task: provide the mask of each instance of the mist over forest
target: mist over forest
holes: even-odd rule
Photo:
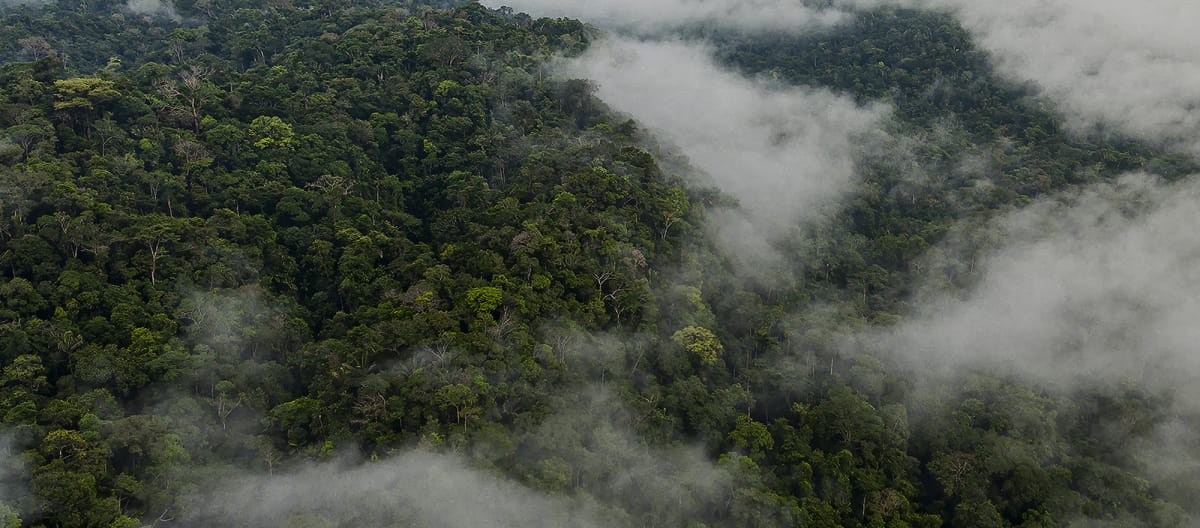
[[[0,527],[635,527],[1200,527],[1200,329],[1200,237],[1200,50],[1197,7],[1186,1],[977,0],[441,0],[178,0],[0,1]]]

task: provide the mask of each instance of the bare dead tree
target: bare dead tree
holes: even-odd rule
[[[165,97],[174,100],[174,104],[167,107],[169,111],[180,115],[190,122],[195,133],[199,134],[202,117],[202,109],[208,95],[205,85],[205,79],[211,75],[211,69],[193,65],[179,71],[178,80],[162,79],[156,86],[158,92]]]

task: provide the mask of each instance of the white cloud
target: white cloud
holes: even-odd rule
[[[869,7],[882,4],[950,10],[975,35],[982,47],[992,54],[1000,71],[1011,78],[1037,83],[1048,97],[1058,103],[1071,125],[1089,130],[1099,126],[1200,154],[1200,62],[1200,34],[1195,27],[1200,18],[1200,2],[1189,0],[1145,0],[1137,2],[1114,0],[1012,0],[1001,2],[974,0],[842,0],[842,6]]]
[[[674,41],[649,41],[615,38],[597,43],[585,54],[564,64],[563,74],[596,81],[598,97],[615,109],[633,116],[659,138],[675,145],[716,187],[738,199],[742,218],[718,222],[736,232],[724,237],[747,251],[761,253],[767,245],[762,242],[794,224],[806,210],[840,195],[851,187],[855,176],[855,153],[862,137],[873,131],[891,112],[886,105],[859,106],[849,99],[826,90],[776,86],[747,78],[719,67],[703,44]]]
[[[981,262],[982,280],[966,297],[924,303],[917,316],[885,341],[887,349],[901,350],[929,369],[955,369],[965,366],[1007,370],[1048,383],[1067,385],[1129,381],[1156,388],[1187,389],[1189,399],[1200,405],[1200,393],[1185,382],[1200,373],[1200,356],[1194,345],[1200,341],[1200,327],[1194,323],[1200,312],[1200,238],[1195,236],[1195,224],[1200,215],[1200,185],[1166,186],[1142,175],[1125,177],[1117,183],[1042,201],[1001,219],[992,240],[1004,241]]]
[[[1105,441],[1114,446],[1123,437],[1127,454],[1142,465],[1140,469],[1174,503],[1183,505],[1194,494],[1200,469],[1196,416],[1200,416],[1200,351],[1200,265],[1200,239],[1195,232],[1200,213],[1200,181],[1166,184],[1146,175],[1129,175],[1116,182],[1049,198],[1008,214],[969,238],[990,243],[977,262],[980,281],[966,292],[934,286],[918,303],[912,319],[867,340],[879,351],[892,354],[916,373],[915,383],[936,387],[964,372],[978,371],[1025,380],[1060,397],[1097,391],[1110,393],[1143,392],[1155,400],[1153,416],[1100,416],[1098,426],[1116,436]],[[964,268],[965,252],[950,241],[928,255],[928,264],[936,264],[942,254],[947,268]],[[1156,428],[1146,435],[1143,420]]]
[[[802,32],[835,25],[853,17],[852,10],[888,5],[950,11],[974,34],[982,47],[991,53],[1000,72],[1011,78],[1036,83],[1048,98],[1058,103],[1072,126],[1085,131],[1107,130],[1155,141],[1200,156],[1200,52],[1200,33],[1194,29],[1200,17],[1200,2],[1189,0],[1145,0],[1137,3],[1117,0],[1014,0],[999,2],[976,0],[837,0],[832,7],[818,8],[799,0],[621,0],[600,2],[545,0],[518,0],[510,2],[488,1],[489,6],[509,5],[537,16],[565,16],[648,35],[698,24],[749,33],[777,31]]]
[[[483,526],[506,527],[591,527],[635,525],[683,526],[718,517],[719,505],[732,500],[730,473],[708,460],[701,449],[649,447],[626,427],[632,418],[618,398],[603,390],[570,397],[573,405],[566,411],[552,415],[530,432],[517,455],[525,462],[521,467],[529,481],[542,483],[546,490],[536,489],[488,470],[469,465],[459,456],[418,449],[404,451],[382,460],[356,464],[325,462],[298,471],[268,475],[246,475],[224,481],[205,492],[185,498],[183,516],[191,524],[217,526],[403,526],[461,528]],[[488,459],[495,453],[482,453]]]
[[[510,526],[600,526],[592,513],[577,510],[566,500],[545,497],[532,490],[469,468],[454,458],[422,451],[412,451],[382,462],[366,464],[347,469],[333,462],[288,475],[248,477],[224,484],[221,490],[201,498],[199,511],[192,511],[188,517],[218,525],[285,526],[307,523],[312,526],[339,525],[353,521],[356,526],[426,526],[435,527]]]

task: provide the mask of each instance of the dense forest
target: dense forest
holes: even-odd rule
[[[726,195],[687,176],[687,163],[634,119],[608,109],[589,82],[555,75],[553,60],[582,53],[603,34],[589,25],[460,2],[177,0],[174,4],[62,1],[0,3],[0,457],[0,526],[91,527],[184,526],[460,526],[426,516],[421,495],[378,495],[388,508],[347,514],[300,502],[263,518],[214,508],[215,494],[251,476],[278,483],[316,471],[354,475],[420,454],[555,504],[572,504],[570,526],[1046,527],[1076,525],[1170,527],[1194,522],[1199,477],[1152,481],[1130,450],[1175,415],[1168,394],[1133,384],[1067,392],[996,372],[967,371],[929,385],[916,382],[916,367],[851,342],[857,332],[899,324],[931,274],[943,290],[966,291],[981,279],[972,261],[1000,243],[986,235],[988,221],[1056,192],[1142,169],[1175,181],[1200,170],[1194,160],[1127,137],[1076,135],[1025,86],[999,78],[963,28],[945,13],[884,8],[866,11],[841,28],[805,35],[748,35],[694,27],[730,68],[792,84],[828,87],[863,101],[886,100],[896,108],[886,126],[897,135],[922,139],[901,167],[894,156],[862,156],[856,189],[777,245],[790,264],[771,285],[736,274],[734,259],[707,236],[716,211],[737,206]],[[995,164],[994,185],[980,186],[951,168],[984,156]],[[933,265],[928,252],[950,238],[959,242]],[[908,179],[914,166],[936,178]]]

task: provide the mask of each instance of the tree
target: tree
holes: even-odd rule
[[[96,484],[107,470],[108,451],[86,439],[80,431],[59,429],[49,432],[37,450],[48,462],[35,469],[32,484],[41,513],[67,526],[87,526],[106,525],[119,515],[119,507],[115,498],[100,498]]]
[[[873,406],[863,398],[844,385],[840,385],[830,389],[824,400],[813,410],[820,419],[819,423],[825,432],[840,439],[841,446],[848,449],[855,449],[861,443],[879,441],[883,428],[883,423]]]
[[[211,84],[208,80],[212,73],[210,69],[194,65],[179,70],[175,79],[167,78],[161,79],[156,87],[159,94],[166,98],[160,103],[166,111],[180,117],[190,124],[193,133],[199,134],[201,130],[201,125],[204,115],[204,106],[209,99],[219,94],[219,90]]]
[[[499,307],[502,301],[503,293],[498,287],[485,287],[473,288],[467,291],[465,295],[465,299],[469,307],[479,316],[489,315]]]
[[[40,356],[28,354],[15,357],[9,365],[5,366],[0,377],[0,387],[7,387],[12,386],[19,387],[31,394],[36,394],[49,387],[46,375],[47,373]]]
[[[37,469],[34,473],[32,484],[42,514],[66,526],[105,526],[119,514],[119,506],[115,498],[102,499],[97,492],[97,481],[94,475],[76,471],[61,460],[54,461]]]
[[[277,116],[260,116],[251,121],[248,132],[253,146],[258,149],[265,150],[277,149],[283,151],[290,151],[295,144],[295,134],[292,126]]]
[[[969,499],[960,503],[955,507],[951,526],[955,528],[1003,528],[1007,525],[993,504],[985,499]]]
[[[711,365],[716,363],[724,349],[722,344],[714,333],[706,328],[694,326],[687,326],[675,332],[670,339],[698,358],[703,365]]]
[[[466,430],[468,419],[479,416],[481,409],[477,406],[478,398],[473,387],[460,383],[442,386],[435,395],[435,400],[443,410],[453,409],[456,423],[461,423]]]
[[[32,61],[36,61],[44,57],[48,57],[55,56],[57,53],[49,42],[44,38],[37,36],[30,36],[32,37],[20,38],[17,42],[21,48],[21,53],[25,55]]]
[[[182,239],[178,229],[180,223],[168,217],[158,216],[146,216],[141,218],[139,223],[128,230],[127,237],[139,243],[146,251],[149,261],[149,278],[152,285],[157,284],[157,273],[161,261],[167,257],[169,246]]]
[[[685,220],[691,207],[687,196],[683,190],[678,188],[672,188],[669,193],[662,199],[662,203],[660,207],[660,213],[662,217],[660,232],[660,238],[666,240],[672,228],[681,222]]]
[[[729,433],[729,438],[735,446],[748,451],[752,458],[759,459],[774,447],[774,440],[765,424],[754,421],[751,417],[743,415],[737,418],[737,424],[734,430]]]
[[[7,503],[0,501],[0,528],[20,528],[22,525],[21,519],[17,511]]]
[[[29,156],[37,151],[46,149],[55,137],[54,131],[50,124],[41,119],[10,127],[4,131],[3,135],[8,137],[10,141],[21,148],[22,154],[21,161],[27,161]]]
[[[951,497],[963,495],[964,491],[976,489],[979,469],[975,454],[960,452],[938,454],[929,464],[930,470],[941,484],[946,495]]]
[[[115,82],[95,77],[78,77],[54,81],[55,93],[54,110],[64,116],[66,120],[76,126],[82,125],[96,115],[98,106],[121,97],[121,93],[115,89]]]
[[[4,306],[19,315],[34,315],[48,307],[47,301],[26,278],[15,277],[0,286],[0,296],[5,299]]]

